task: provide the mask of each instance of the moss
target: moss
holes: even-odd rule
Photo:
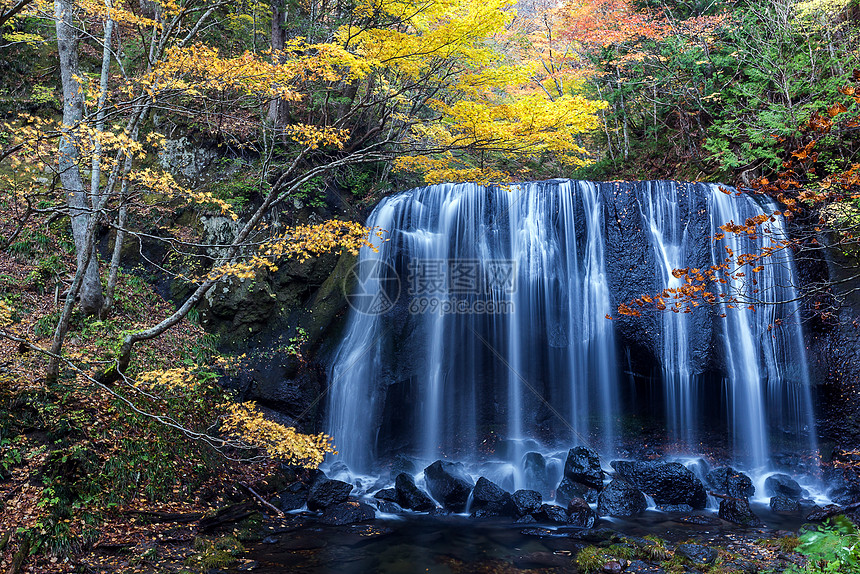
[[[234,535],[239,541],[246,542],[251,542],[260,540],[265,537],[263,529],[264,516],[258,513],[255,513],[239,523],[234,530]]]
[[[600,570],[607,561],[605,550],[594,546],[589,546],[580,551],[576,557],[576,563],[579,569],[584,572],[595,572]]]
[[[186,559],[185,565],[191,567],[193,571],[204,572],[214,568],[223,568],[233,566],[245,551],[244,547],[234,535],[217,538],[196,537],[193,542],[195,553]]]
[[[630,559],[637,555],[635,549],[625,544],[611,544],[608,549],[609,552],[613,557],[626,559]]]

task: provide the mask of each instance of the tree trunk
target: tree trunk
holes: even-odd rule
[[[101,134],[105,127],[105,106],[107,95],[111,56],[111,45],[114,23],[112,18],[108,17],[104,30],[103,53],[100,81],[100,91],[97,106],[96,129],[97,134]],[[98,205],[102,203],[102,199],[99,194],[101,174],[101,163],[102,145],[100,139],[95,140],[93,153],[91,175],[91,188],[90,192],[93,205]],[[105,3],[110,6],[110,0]]]
[[[286,4],[284,0],[272,0],[271,47],[274,53],[283,50],[286,43],[286,31],[285,27],[286,11]],[[274,99],[269,103],[268,121],[272,124],[276,131],[288,122],[288,103],[281,99]]]
[[[128,189],[128,177],[132,164],[132,158],[130,155],[125,158],[124,175],[121,184],[119,200],[120,204],[113,252],[109,269],[109,275],[106,289],[105,308],[108,312],[112,307],[114,303],[114,294],[117,282],[122,249],[125,238],[125,228],[127,224],[128,207],[127,203]]]
[[[79,169],[80,153],[74,141],[75,135],[67,130],[75,130],[83,117],[83,88],[78,79],[80,75],[78,60],[78,37],[73,20],[73,4],[67,0],[55,0],[56,28],[64,102],[63,107],[63,124],[66,131],[60,142],[58,157],[58,167],[60,180],[67,197],[77,257],[78,266],[86,265],[79,295],[81,310],[87,315],[97,315],[101,312],[104,302],[99,274],[97,257],[87,257],[91,246],[86,244],[87,230],[92,216],[89,201]]]

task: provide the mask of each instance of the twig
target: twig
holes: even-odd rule
[[[274,506],[268,502],[259,494],[246,484],[242,482],[236,483],[245,490],[256,498],[263,506],[271,510],[276,516],[281,517],[285,517],[284,512]]]

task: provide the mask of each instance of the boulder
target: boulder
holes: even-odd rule
[[[603,488],[603,481],[604,473],[600,465],[598,454],[593,450],[580,446],[569,450],[564,469],[564,477],[575,483],[582,484],[599,491]]]
[[[540,522],[545,522],[557,524],[567,524],[568,520],[568,516],[565,509],[560,506],[548,504],[542,504],[537,512],[535,512],[534,517]]]
[[[353,485],[342,481],[323,478],[315,482],[310,488],[307,503],[309,509],[316,511],[321,510],[334,504],[345,502],[353,488]]]
[[[749,502],[746,498],[727,498],[720,501],[718,516],[724,520],[737,524],[745,526],[759,526],[761,523],[757,516],[752,512]]]
[[[602,566],[601,571],[604,574],[622,574],[623,570],[622,564],[617,561],[613,560],[606,563]]]
[[[474,485],[461,463],[455,463],[438,460],[424,469],[425,482],[431,495],[448,510],[459,513],[465,510],[469,497]]]
[[[412,476],[405,473],[401,473],[396,477],[395,482],[396,501],[401,507],[421,512],[435,509],[437,504],[425,493],[417,487]]]
[[[769,504],[772,511],[779,513],[798,513],[800,510],[800,506],[797,500],[787,496],[780,494],[770,498]]]
[[[686,504],[679,504],[675,505],[657,505],[658,510],[665,512],[669,512],[688,513],[693,511],[693,509],[690,505]]]
[[[709,488],[715,493],[727,495],[734,498],[748,498],[754,496],[755,492],[755,488],[750,478],[745,474],[730,467],[720,467],[709,472],[706,476],[706,482]]]
[[[309,490],[305,484],[297,481],[290,485],[283,491],[277,494],[270,503],[285,512],[302,508],[308,502]]]
[[[574,498],[569,502],[567,507],[568,523],[575,526],[585,528],[592,528],[596,519],[596,515],[587,502],[581,498]]]
[[[472,498],[471,509],[476,516],[479,511],[483,517],[492,516],[508,516],[513,514],[513,507],[511,501],[511,495],[493,482],[484,477],[480,477],[477,482],[472,493]]]
[[[687,504],[696,509],[703,509],[707,504],[707,495],[703,484],[693,473],[682,464],[675,462],[649,462],[613,461],[611,465],[619,477],[652,496],[657,504],[666,504],[670,505]]]
[[[564,476],[556,489],[555,500],[559,505],[566,505],[574,498],[582,498],[590,503],[597,502],[598,490],[589,487],[583,484],[575,482]]]
[[[721,520],[713,516],[693,515],[686,516],[683,516],[673,519],[677,522],[684,524],[690,524],[704,526],[718,526],[722,524]]]
[[[340,525],[349,524],[371,520],[375,519],[375,511],[370,505],[355,501],[347,501],[329,505],[325,510],[319,520],[321,523],[329,525]]]
[[[537,521],[533,516],[529,514],[521,517],[516,520],[515,521],[516,524],[533,524],[537,522]]]
[[[839,487],[833,490],[829,494],[829,498],[835,503],[844,506],[860,501],[860,492],[859,492],[851,487],[846,487]]]
[[[377,504],[377,509],[381,512],[391,514],[400,514],[404,509],[395,502],[385,500],[378,500],[376,504]]]
[[[598,516],[630,516],[639,514],[645,510],[647,506],[644,494],[633,485],[621,479],[613,479],[605,489],[598,494],[597,512]]]
[[[511,501],[515,515],[521,517],[532,514],[540,509],[542,501],[540,493],[532,490],[518,490],[511,496]]]
[[[766,496],[771,497],[779,495],[783,495],[797,501],[803,496],[803,490],[797,482],[788,475],[779,473],[769,476],[765,481],[764,489]]]
[[[398,496],[396,488],[386,488],[380,490],[373,495],[375,499],[391,502],[397,502]]]
[[[690,544],[680,544],[676,546],[675,553],[686,559],[694,565],[699,566],[708,566],[712,564],[716,561],[718,554],[716,550],[707,546],[692,543]]]
[[[524,455],[522,463],[526,487],[539,492],[543,495],[547,495],[549,488],[546,465],[546,461],[542,454],[535,452],[529,452]]]

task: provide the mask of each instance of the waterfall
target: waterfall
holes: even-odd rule
[[[773,211],[773,206],[747,196],[728,196],[712,185],[651,182],[627,184],[622,195],[618,184],[556,180],[515,185],[508,189],[467,184],[444,184],[415,189],[383,199],[367,222],[387,232],[386,240],[374,239],[376,250],[361,249],[343,339],[330,360],[327,430],[334,438],[342,459],[355,471],[372,472],[376,462],[403,453],[428,462],[440,458],[501,460],[520,470],[526,452],[541,449],[548,453],[582,443],[611,457],[629,435],[624,426],[636,399],[622,383],[621,357],[630,356],[629,335],[611,319],[633,277],[653,293],[681,284],[672,269],[722,263],[727,245],[737,253],[751,252],[786,233],[779,217],[768,223],[769,234],[711,240],[722,224]],[[660,406],[669,437],[694,454],[708,418],[720,417],[735,440],[735,457],[757,467],[768,466],[774,436],[805,435],[815,449],[808,375],[791,256],[784,250],[764,270],[731,280],[725,287],[739,298],[754,297],[762,303],[754,309],[704,305],[691,313],[656,313],[641,331],[653,339],[655,374],[641,377],[662,387]],[[639,260],[654,262],[622,268],[609,240],[622,221],[618,202],[630,200],[640,238],[630,244]],[[513,478],[516,488],[524,486],[522,471]]]
[[[689,450],[695,445],[695,411],[696,399],[689,344],[689,316],[685,313],[663,312],[660,317],[661,323],[660,353],[667,426],[672,438]],[[645,182],[638,196],[642,217],[648,231],[655,256],[655,269],[657,284],[660,288],[678,288],[683,281],[673,275],[673,270],[687,267],[687,246],[689,213],[681,215],[680,188],[673,181]],[[688,204],[688,209],[693,212],[697,206],[694,201]]]
[[[752,468],[766,469],[770,464],[771,444],[768,430],[782,427],[806,437],[808,450],[817,451],[808,369],[795,281],[794,263],[789,250],[782,249],[766,260],[761,271],[748,264],[741,267],[731,266],[732,277],[725,286],[736,303],[721,302],[722,333],[728,368],[727,391],[736,454]],[[712,236],[721,234],[720,226],[730,221],[740,223],[760,214],[776,214],[776,205],[768,199],[724,193],[712,188],[708,199]],[[781,216],[775,215],[754,235],[726,233],[722,239],[713,242],[712,264],[724,263],[729,248],[735,255],[761,252],[762,248],[774,246],[787,236]]]

